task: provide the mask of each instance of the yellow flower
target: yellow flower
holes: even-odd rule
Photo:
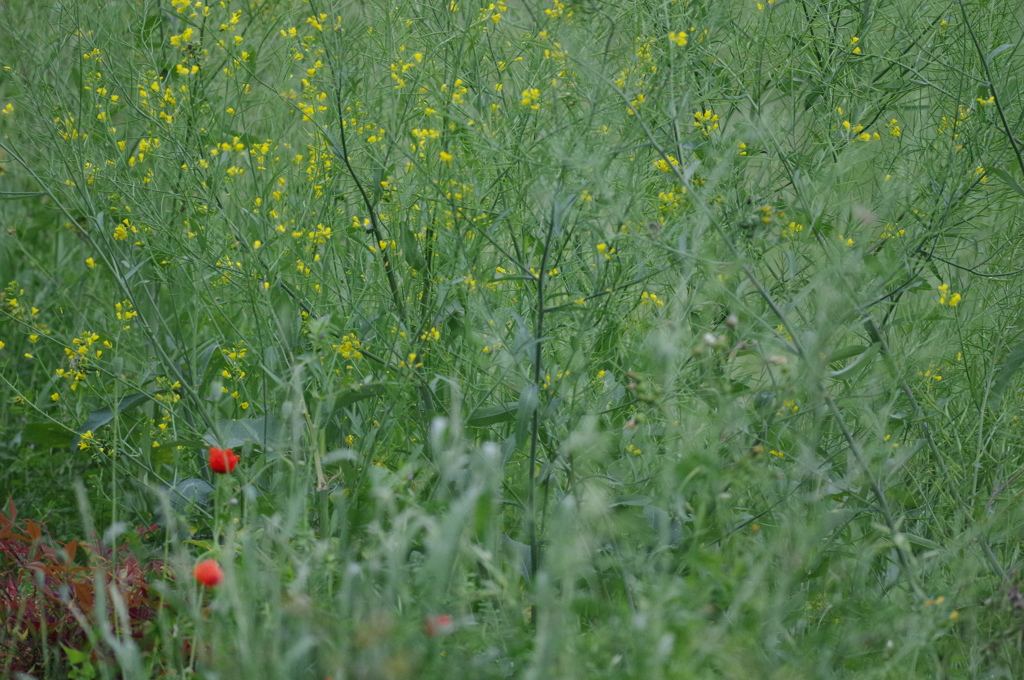
[[[87,450],[94,441],[93,434],[91,430],[89,430],[82,434],[79,440],[78,445],[78,450]]]
[[[669,32],[669,40],[679,46],[682,47],[687,45],[688,34],[685,32],[679,31],[681,32]]]
[[[694,113],[695,122],[694,126],[701,130],[703,135],[708,136],[712,130],[717,130],[719,127],[719,117],[710,110],[704,110],[703,112],[699,111]]]
[[[440,151],[439,157],[441,161],[447,163],[451,163],[453,156],[449,153],[445,151]]]
[[[539,105],[540,93],[538,88],[531,88],[523,91],[521,97],[521,106],[527,106],[533,110],[539,109],[540,103]]]
[[[954,307],[957,306],[962,299],[962,296],[958,293],[954,293],[950,296],[950,290],[948,284],[943,283],[935,287],[940,293],[939,305],[946,305]]]
[[[679,160],[669,154],[666,159],[660,159],[652,162],[653,165],[662,172],[666,173],[670,172],[672,168],[679,165]]]

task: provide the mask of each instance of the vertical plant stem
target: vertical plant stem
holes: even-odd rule
[[[560,205],[556,196],[553,202],[551,215],[545,239],[539,271],[532,277],[536,284],[537,295],[534,346],[534,366],[533,383],[538,394],[532,417],[531,428],[529,482],[527,506],[528,533],[531,551],[530,564],[531,577],[535,577],[539,568],[541,552],[537,526],[537,460],[539,443],[541,383],[544,377],[543,366],[543,351],[544,327],[546,316],[546,296],[547,270],[552,252],[552,244],[561,230],[561,213],[570,206],[574,199],[569,199],[564,205]]]

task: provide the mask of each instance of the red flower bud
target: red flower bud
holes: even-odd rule
[[[210,469],[215,473],[223,474],[228,473],[234,470],[241,456],[235,455],[231,449],[220,449],[212,446],[209,450],[209,461]]]
[[[453,616],[445,614],[427,616],[424,621],[424,627],[428,636],[435,637],[446,635],[452,632],[455,628]]]
[[[224,572],[216,560],[208,559],[198,563],[194,569],[194,577],[207,588],[211,588],[220,584],[224,578]]]

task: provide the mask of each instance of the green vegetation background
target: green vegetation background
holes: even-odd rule
[[[4,2],[0,13],[0,303],[0,491],[62,543],[92,534],[115,546],[138,526],[159,525],[134,551],[167,567],[150,578],[161,607],[140,639],[95,615],[83,650],[45,649],[38,677],[374,678],[378,677],[795,678],[1012,677],[1023,669],[1020,584],[1022,291],[1021,15],[1018,3],[993,0],[572,1],[164,2]],[[190,580],[192,565],[207,557],[225,565],[225,584],[206,592]],[[210,474],[207,447],[232,447],[242,458],[232,475]],[[19,635],[18,612],[6,612],[5,641]],[[444,632],[422,625],[451,615]]]

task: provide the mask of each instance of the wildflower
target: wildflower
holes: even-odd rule
[[[686,46],[688,41],[688,34],[685,32],[669,32],[669,40],[674,43],[680,47]]]
[[[783,238],[790,238],[794,236],[803,230],[803,225],[792,220],[788,225],[789,226],[782,228],[781,234]]]
[[[210,468],[214,473],[223,474],[228,473],[234,470],[241,457],[233,453],[232,449],[223,449],[212,447],[209,450],[209,462]]]
[[[361,344],[353,332],[341,337],[340,343],[331,347],[340,354],[343,358],[350,359],[360,359],[364,356],[360,353]]]
[[[196,579],[207,588],[211,588],[216,586],[223,582],[224,578],[224,572],[216,560],[210,559],[199,562],[195,567],[193,572]]]
[[[671,172],[673,168],[679,165],[679,160],[668,154],[666,158],[653,161],[652,164],[654,166],[663,173]]]
[[[530,88],[523,91],[521,97],[521,106],[528,107],[533,110],[536,110],[540,108],[540,91],[536,88]]]
[[[641,294],[641,305],[649,305],[653,304],[659,306],[664,306],[664,302],[655,294],[644,291]]]
[[[435,637],[446,635],[454,631],[455,626],[453,616],[445,614],[427,616],[424,621],[424,629],[428,636]]]
[[[939,305],[948,305],[955,308],[963,298],[960,293],[954,293],[950,296],[949,284],[944,283],[936,287],[940,294]]]
[[[719,116],[706,108],[703,112],[699,111],[694,113],[695,121],[693,125],[699,129],[704,136],[709,136],[711,131],[719,129]]]

